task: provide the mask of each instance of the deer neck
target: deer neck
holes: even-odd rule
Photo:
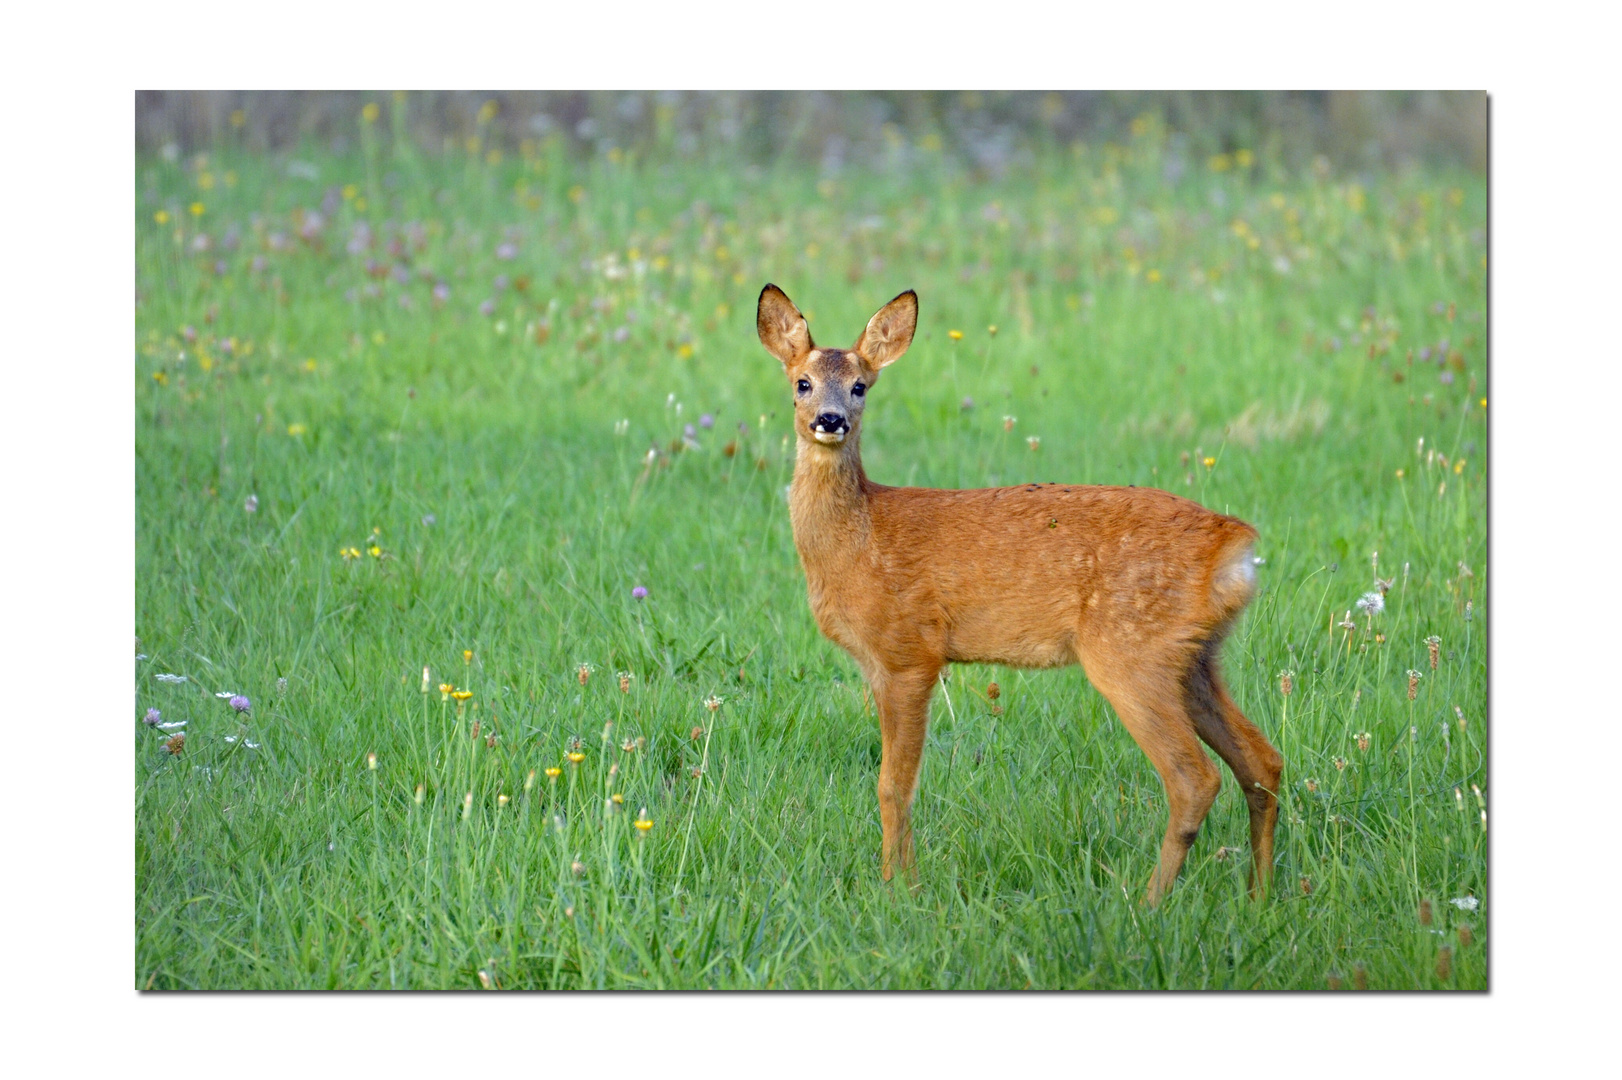
[[[800,437],[789,501],[794,538],[809,579],[815,583],[824,571],[848,568],[854,555],[868,544],[872,530],[867,491],[868,483],[861,461],[855,433],[835,450]]]

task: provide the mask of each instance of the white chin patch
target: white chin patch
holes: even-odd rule
[[[841,432],[828,431],[824,429],[818,429],[813,432],[813,436],[816,441],[825,445],[837,445],[843,442],[845,438],[845,434]]]

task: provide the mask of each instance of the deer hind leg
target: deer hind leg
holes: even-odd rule
[[[1112,685],[1101,685],[1091,666],[1087,676],[1114,706],[1119,718],[1159,773],[1168,801],[1169,818],[1156,869],[1144,898],[1151,907],[1158,904],[1174,883],[1206,815],[1220,789],[1221,773],[1201,746],[1177,688],[1179,683],[1170,664],[1161,671],[1154,665],[1122,678],[1109,680]]]
[[[870,679],[880,718],[882,751],[878,790],[883,835],[882,878],[889,882],[899,866],[909,880],[916,882],[916,874],[910,812],[920,770],[928,718],[929,704],[940,665],[889,673]]]
[[[1243,790],[1248,805],[1252,862],[1249,885],[1252,898],[1265,894],[1272,876],[1274,836],[1278,810],[1277,792],[1283,764],[1282,756],[1231,699],[1216,664],[1221,638],[1212,638],[1204,644],[1191,665],[1185,687],[1186,704],[1199,735],[1228,765]]]

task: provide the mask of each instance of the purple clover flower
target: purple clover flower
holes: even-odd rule
[[[441,281],[437,283],[433,286],[432,295],[436,302],[442,303],[449,299],[450,295],[450,290],[447,284]]]
[[[249,711],[251,707],[251,702],[246,696],[238,694],[233,696],[229,699],[228,703],[232,709],[239,713],[245,713]]]
[[[647,597],[649,592],[647,588],[641,585],[636,585],[631,592],[634,599],[641,600]]]
[[[487,299],[479,304],[478,310],[481,315],[487,317],[492,316],[495,310],[495,305],[493,300]]]
[[[691,439],[696,436],[696,431],[693,424],[686,424],[684,427],[684,434],[686,438]]]
[[[508,261],[516,258],[518,254],[518,250],[517,245],[509,241],[505,242],[498,246],[495,253],[497,258],[504,261]]]
[[[714,428],[715,420],[712,414],[704,413],[699,417],[699,426],[704,429],[708,430]]]
[[[146,709],[143,721],[146,725],[155,726],[161,722],[162,718],[160,710],[154,707]]]

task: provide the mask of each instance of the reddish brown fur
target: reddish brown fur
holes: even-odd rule
[[[1216,664],[1220,642],[1252,596],[1254,528],[1177,496],[1153,489],[1049,484],[974,490],[895,488],[870,482],[862,468],[858,445],[865,390],[910,344],[918,313],[915,294],[904,293],[874,316],[852,350],[818,350],[798,309],[771,284],[762,291],[756,325],[763,344],[782,361],[796,396],[798,453],[790,501],[795,541],[806,573],[812,612],[822,632],[849,652],[866,675],[879,709],[883,754],[879,781],[885,879],[897,866],[915,876],[910,819],[931,695],[946,662],[980,662],[1039,668],[1079,663],[1161,774],[1171,815],[1146,899],[1154,904],[1171,886],[1220,785],[1220,773],[1198,744],[1204,740],[1228,763],[1246,793],[1251,820],[1253,894],[1264,889],[1270,876],[1281,757],[1227,695]],[[835,420],[849,425],[843,440],[816,425]]]

